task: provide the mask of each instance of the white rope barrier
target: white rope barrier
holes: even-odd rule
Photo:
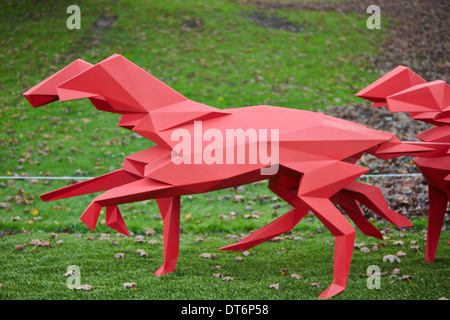
[[[33,177],[27,176],[0,176],[0,180],[86,180],[91,179],[96,177],[56,177],[50,176],[46,177],[40,176]],[[363,175],[358,179],[363,178],[371,178],[394,177],[422,177],[422,174],[418,173],[412,173],[408,174],[379,174]]]

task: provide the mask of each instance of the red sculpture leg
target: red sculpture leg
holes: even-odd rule
[[[127,172],[121,169],[84,181],[67,186],[41,195],[41,199],[45,201],[49,201],[77,196],[87,194],[93,193],[106,190],[112,188],[120,186],[136,180],[141,179],[138,176]]]
[[[106,219],[105,224],[115,230],[127,236],[129,236],[129,234],[126,226],[122,216],[117,206],[108,206],[110,207],[106,207]]]
[[[267,241],[278,235],[285,233],[289,231],[308,213],[309,209],[306,207],[299,208],[295,208],[258,230],[236,243],[226,246],[220,248],[220,250],[240,251],[244,251],[249,249],[257,245]]]
[[[444,192],[436,188],[431,185],[428,186],[429,196],[429,211],[428,220],[427,237],[425,253],[425,259],[427,262],[431,262],[434,260],[438,243],[440,236],[444,218],[446,211],[448,202],[447,193]]]
[[[374,186],[369,185],[354,181],[347,186],[342,191],[351,193],[353,198],[357,200],[376,213],[385,219],[392,223],[398,227],[410,227],[414,225],[405,217],[390,209],[380,189]]]
[[[353,250],[356,231],[346,219],[328,199],[324,199],[311,197],[301,197],[301,200],[307,204],[319,219],[335,237],[334,246],[333,282],[326,290],[319,295],[319,298],[327,299],[340,293],[345,290],[348,278]]]
[[[374,226],[365,218],[364,213],[357,201],[345,192],[340,192],[330,199],[333,203],[338,204],[341,208],[355,224],[359,228],[363,234],[380,239],[383,239],[383,236],[379,230]]]
[[[164,260],[163,264],[154,274],[158,276],[169,273],[174,272],[176,267],[179,251],[180,216],[180,196],[175,197],[158,199],[156,200],[162,216],[164,225],[163,236]]]
[[[309,208],[298,201],[297,193],[299,177],[293,177],[281,176],[270,180],[268,188],[295,208],[285,214],[236,243],[220,248],[221,250],[242,251],[247,250],[255,246],[271,239],[274,237],[289,231],[309,212]]]
[[[102,207],[97,203],[93,200],[81,216],[80,220],[87,225],[90,229],[90,230],[94,231],[96,223],[97,223],[100,212]]]

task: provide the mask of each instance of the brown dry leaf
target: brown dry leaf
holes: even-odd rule
[[[291,274],[291,278],[299,280],[304,278],[303,277],[297,274]]]
[[[75,271],[73,270],[69,270],[68,272],[64,273],[65,278],[66,277],[71,276],[75,274]]]
[[[389,261],[391,263],[400,263],[401,261],[397,256],[393,255],[387,255],[383,256],[383,262],[385,262]]]
[[[202,242],[204,239],[203,237],[200,237],[196,239],[193,241],[196,243]]]
[[[132,282],[132,283],[127,282],[123,284],[123,287],[126,288],[131,288],[135,289],[137,287],[136,283]]]
[[[115,240],[114,240],[110,242],[112,243],[111,244],[115,245],[119,245],[119,241]]]
[[[119,253],[115,254],[113,258],[116,259],[124,259],[124,253]]]
[[[76,287],[77,290],[90,291],[92,290],[92,286],[90,285],[82,285],[78,287]]]
[[[55,243],[59,244],[63,244],[65,242],[63,240],[59,240]]]
[[[234,279],[234,278],[229,276],[227,277],[223,277],[223,280],[226,281],[233,281]]]
[[[42,242],[38,239],[33,239],[30,243],[30,245],[35,245],[39,246],[41,243]]]
[[[410,246],[410,250],[416,252],[420,252],[420,247],[418,246]]]
[[[279,289],[279,284],[277,283],[275,284],[273,284],[269,285],[269,288],[273,288],[277,290]]]
[[[404,242],[402,241],[395,241],[394,240],[393,245],[398,246],[404,247],[402,246],[404,246]]]
[[[240,262],[244,259],[243,258],[239,256],[237,258],[236,256],[234,260]]]
[[[147,254],[143,249],[139,249],[137,250],[133,253],[138,254],[141,256],[148,256],[148,252]]]
[[[42,241],[39,246],[44,247],[53,247],[53,246],[52,243],[51,245],[49,241]]]
[[[316,287],[320,287],[320,284],[318,283],[311,283],[308,285]]]
[[[24,250],[25,247],[22,245],[16,245],[15,248],[16,250],[20,251]]]
[[[282,268],[281,271],[281,275],[283,276],[287,274],[288,273],[288,269],[284,268]]]
[[[406,253],[402,251],[399,251],[395,254],[400,257],[402,256],[406,256],[407,254]]]
[[[408,275],[404,275],[401,277],[397,279],[400,281],[407,280],[411,280],[412,276]]]
[[[400,269],[396,268],[394,268],[394,270],[392,272],[393,275],[397,275],[400,274]]]
[[[186,221],[190,221],[192,217],[192,215],[190,214],[186,214],[184,218],[185,218]]]
[[[199,257],[209,259],[215,259],[217,256],[217,254],[213,253],[203,253],[198,256]]]
[[[156,231],[152,230],[154,229],[152,228],[147,227],[146,229],[145,227],[145,233],[148,238],[148,236],[152,236],[156,235]]]
[[[221,273],[213,273],[212,276],[215,277],[219,278],[223,276],[222,275]]]
[[[135,241],[138,243],[142,243],[146,241],[145,240],[144,236],[140,235],[138,235],[135,237]]]
[[[10,208],[11,206],[11,204],[7,202],[0,202],[0,209],[6,208]]]
[[[158,240],[154,239],[151,240],[150,241],[149,239],[148,244],[153,245],[154,245],[158,244]]]
[[[368,253],[372,251],[367,247],[363,247],[359,250],[364,253]]]

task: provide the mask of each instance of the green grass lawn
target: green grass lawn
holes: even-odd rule
[[[367,30],[365,14],[313,11],[270,10],[262,12],[258,8],[238,1],[80,1],[82,30],[66,29],[67,9],[72,1],[3,1],[0,10],[2,37],[0,75],[0,176],[61,176],[92,177],[120,168],[125,156],[149,147],[153,143],[116,126],[119,116],[98,111],[87,101],[57,102],[34,110],[21,95],[25,91],[79,57],[94,64],[115,53],[120,53],[189,98],[215,107],[224,108],[263,104],[320,111],[331,105],[343,106],[359,101],[352,95],[380,76],[370,58],[378,54],[377,44],[386,37],[387,28],[380,30]],[[162,263],[162,222],[154,201],[120,206],[128,228],[135,235],[144,235],[146,228],[154,228],[158,244],[137,243],[134,237],[115,239],[115,233],[101,222],[93,234],[78,218],[95,195],[45,203],[38,198],[40,194],[65,186],[71,181],[34,181],[0,180],[0,231],[16,234],[0,237],[0,299],[315,299],[332,281],[333,237],[314,217],[306,217],[292,232],[303,239],[265,243],[251,250],[251,254],[219,252],[218,248],[235,240],[226,239],[227,234],[239,235],[261,227],[290,209],[266,189],[266,183],[182,198],[180,263],[175,274],[159,278],[151,275]],[[449,260],[448,231],[443,232],[436,261],[430,264],[423,261],[424,244],[422,231],[426,226],[426,220],[417,218],[415,232],[402,230],[403,237],[391,226],[381,223],[380,228],[389,228],[385,245],[375,252],[365,254],[356,249],[347,290],[335,299],[436,299],[449,294]],[[81,267],[82,283],[94,286],[91,291],[68,290],[64,275],[70,265]],[[377,265],[389,274],[382,278],[380,290],[367,290],[365,273],[369,265]],[[297,32],[259,26],[254,19],[255,13],[279,22],[295,25]],[[399,249],[407,252],[399,265],[382,262],[383,255],[395,254]],[[115,23],[111,28],[91,29],[100,17]],[[49,240],[54,247],[33,247],[31,239]],[[410,240],[418,241],[420,252],[409,252]],[[204,252],[217,253],[217,259],[198,258]],[[123,288],[123,282],[136,282],[138,288],[127,290]],[[358,234],[357,242],[380,242]],[[211,276],[218,272],[235,280],[227,281]],[[132,253],[142,248],[150,254],[146,258]],[[405,240],[405,248],[394,247],[393,240]],[[395,278],[390,277],[393,268],[400,268],[401,274]],[[99,240],[101,232],[110,234],[110,240]],[[411,280],[398,281],[400,275],[411,275]],[[124,260],[112,258],[118,252],[124,253]],[[291,279],[290,273],[300,274],[304,279]],[[281,276],[281,267],[289,270],[288,275]],[[279,290],[268,287],[274,283],[279,283]],[[24,245],[24,251],[14,249],[19,244]],[[235,261],[236,256],[243,256],[242,262]],[[200,243],[193,240],[204,237]]]

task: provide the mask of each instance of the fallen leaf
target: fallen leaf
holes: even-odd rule
[[[133,288],[133,289],[137,287],[136,283],[132,282],[132,283],[127,282],[123,284],[123,287],[126,288]]]
[[[320,287],[320,284],[318,283],[311,283],[308,285],[316,287]]]
[[[363,242],[361,243],[355,243],[354,246],[356,248],[361,248],[367,246],[367,243]]]
[[[303,279],[303,277],[297,274],[291,274],[291,278],[299,280],[299,279]]]
[[[223,280],[226,281],[233,281],[234,279],[234,278],[229,276],[227,277],[223,277]]]
[[[149,239],[148,244],[153,245],[154,245],[158,244],[158,240],[154,239],[151,240],[150,241]]]
[[[283,276],[287,274],[288,273],[288,269],[284,268],[282,268],[281,271],[281,275]]]
[[[401,261],[397,256],[393,255],[387,255],[383,256],[383,262],[385,262],[389,261],[391,263],[400,263]]]
[[[222,275],[221,273],[213,273],[212,276],[215,277],[219,278],[223,276]]]
[[[409,275],[404,275],[401,277],[397,279],[400,281],[407,280],[411,280],[412,277]]]
[[[404,247],[402,246],[404,246],[404,242],[402,241],[394,241],[393,245],[398,246]]]
[[[366,247],[363,247],[359,250],[364,253],[368,253],[372,251],[370,249]]]
[[[41,243],[42,242],[38,239],[33,239],[30,243],[30,245],[34,245],[39,246]]]
[[[24,246],[22,245],[16,245],[15,248],[16,250],[20,251],[24,250]]]
[[[145,233],[147,237],[150,236],[154,236],[156,233],[157,232],[152,229],[154,228],[147,228],[149,227],[145,228]]]
[[[73,270],[69,270],[68,272],[64,273],[65,278],[66,277],[71,276],[75,274],[75,271]]]
[[[147,254],[143,249],[139,249],[135,251],[134,254],[139,254],[141,256],[148,256],[148,252]]]
[[[394,275],[400,274],[400,269],[396,268],[392,271],[393,276]]]
[[[279,284],[277,283],[275,284],[273,284],[269,285],[269,288],[273,288],[277,290],[279,289]]]
[[[407,254],[406,253],[402,251],[399,251],[395,254],[400,257],[402,256],[406,256]]]
[[[90,291],[92,290],[92,286],[90,285],[82,285],[78,287],[76,287],[77,290]]]
[[[236,256],[234,260],[240,262],[244,259],[243,258],[239,256],[237,258]]]
[[[138,243],[142,243],[146,241],[145,240],[144,236],[140,235],[138,235],[135,237],[135,241]]]
[[[115,254],[113,258],[116,259],[124,259],[124,253],[119,253]]]
[[[198,256],[198,257],[210,259],[215,259],[217,256],[217,254],[213,253],[214,254],[208,253],[203,253]]]
[[[53,246],[52,243],[51,245],[49,241],[42,241],[39,246],[44,247],[53,247]]]
[[[38,215],[39,213],[39,211],[35,208],[29,213],[32,215]]]

